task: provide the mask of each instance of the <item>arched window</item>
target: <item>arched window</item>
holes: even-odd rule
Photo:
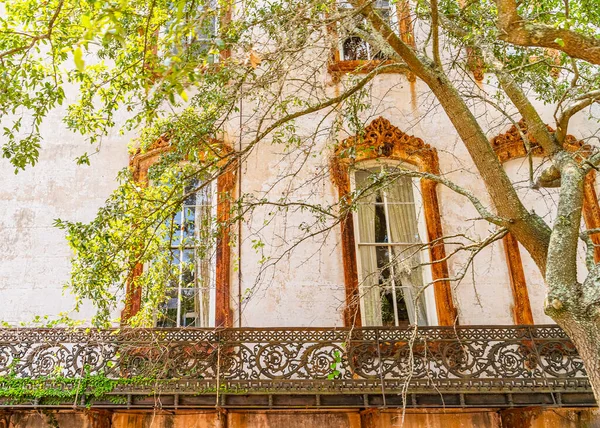
[[[513,299],[513,317],[515,324],[533,324],[534,322],[528,290],[528,279],[525,274],[519,244],[515,237],[509,233],[503,239],[504,246]],[[545,155],[542,148],[529,133],[523,119],[517,124],[518,128],[514,125],[506,132],[495,137],[491,141],[492,146],[501,163],[503,163],[528,156],[541,157]],[[595,189],[595,171],[591,170],[585,178],[584,191],[583,217],[588,229],[600,228],[600,208]],[[578,140],[573,135],[568,135],[565,140],[565,148],[572,153],[577,152],[582,159],[587,156],[585,147],[582,141]],[[596,262],[600,261],[600,235],[592,233],[591,238],[595,245],[594,254]],[[530,153],[525,145],[522,136],[525,135],[529,141]],[[548,126],[550,133],[555,131]]]
[[[215,181],[203,181],[201,177],[195,177],[179,184],[183,202],[174,216],[166,222],[167,230],[165,247],[172,269],[166,285],[166,300],[157,309],[155,320],[158,327],[228,327],[232,325],[230,305],[230,252],[229,248],[230,232],[228,225],[231,195],[234,191],[235,175],[235,167],[229,164]],[[148,170],[165,153],[172,149],[167,139],[159,139],[150,150],[143,153],[139,152],[133,156],[130,162],[134,179],[143,186],[148,185]],[[127,288],[125,308],[121,317],[124,323],[140,310],[144,293],[130,281]],[[211,142],[211,151],[222,154],[223,164],[227,165],[228,154],[232,151],[221,142]],[[144,269],[144,265],[137,265],[133,276],[140,275]],[[218,231],[218,237],[215,245],[211,236]]]
[[[338,188],[340,200],[348,202],[351,194],[356,195],[356,213],[349,212],[341,223],[343,260],[345,272],[346,296],[345,324],[349,326],[358,325],[405,325],[409,323],[451,325],[457,320],[449,283],[439,208],[435,181],[414,178],[398,173],[408,167],[422,172],[440,173],[436,151],[419,139],[405,134],[382,118],[378,118],[366,127],[363,134],[343,141],[336,148],[331,164],[334,181]],[[431,283],[434,285],[419,294],[422,287]]]
[[[157,327],[214,327],[216,307],[216,253],[212,238],[217,226],[214,221],[216,217],[216,194],[210,181],[203,182],[196,178],[181,184],[181,193],[185,198],[180,208],[173,218],[168,221],[166,228],[170,231],[167,236],[171,257],[172,275],[168,282],[166,292],[168,300],[157,309],[156,322]]]
[[[346,61],[367,60],[365,61],[376,60],[386,60],[385,55],[378,49],[356,34],[351,34],[342,40],[341,53],[341,60]],[[391,25],[395,26],[397,20],[395,14],[392,13],[392,8],[389,0],[376,0],[372,5],[374,10],[387,22]],[[355,18],[356,30],[366,32],[369,30],[364,19],[358,16]],[[350,7],[346,1],[340,1],[339,6],[342,10]]]
[[[334,37],[336,41],[332,50],[332,60],[329,66],[329,71],[334,73],[341,72],[347,72],[368,73],[379,65],[388,62],[386,54],[362,37],[370,31],[363,18],[358,15],[354,15],[347,28],[333,25],[328,26],[328,30]],[[401,0],[394,2],[387,0],[377,0],[372,3],[372,7],[400,36],[404,43],[414,47],[414,37],[410,6],[408,0]],[[347,1],[338,1],[338,9],[343,12],[349,10],[350,6]],[[410,81],[414,79],[409,76]]]
[[[436,324],[435,303],[431,290],[423,290],[423,298],[416,298],[430,279],[430,269],[424,269],[423,262],[430,261],[427,252],[423,251],[422,243],[426,233],[420,190],[412,178],[398,174],[397,163],[366,161],[353,166],[351,178],[354,190],[363,194],[356,200],[357,210],[354,219],[354,228],[356,236],[361,318],[364,326],[405,326],[409,324],[429,325]],[[389,177],[385,185],[381,187],[373,186],[382,177]]]

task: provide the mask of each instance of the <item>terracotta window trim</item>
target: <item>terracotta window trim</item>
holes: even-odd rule
[[[504,237],[503,241],[513,297],[513,317],[515,324],[522,325],[534,324],[528,292],[518,241],[509,233]],[[542,147],[538,145],[533,137],[529,135],[525,124],[522,119],[518,124],[519,129],[514,125],[506,132],[495,137],[491,141],[492,146],[501,163],[528,156],[528,152],[521,135],[522,134],[528,138],[531,149],[531,155],[537,157],[545,156]],[[583,217],[587,227],[591,229],[600,227],[600,207],[595,188],[595,171],[593,170],[585,177],[584,190]],[[565,148],[571,152],[581,152],[582,159],[589,153],[583,142],[570,134],[565,139]],[[600,234],[595,234],[590,236],[595,245],[594,256],[596,262],[600,262]],[[549,131],[553,133],[554,129],[547,125]]]
[[[229,225],[231,206],[231,194],[235,193],[236,173],[236,164],[227,165],[223,164],[226,168],[217,178],[217,201],[216,214],[218,222],[222,225],[216,244],[216,266],[215,327],[233,327],[233,321],[230,298],[231,288],[231,256],[230,247],[231,229]],[[139,150],[130,157],[130,167],[134,180],[142,186],[148,186],[148,171],[151,166],[158,161],[162,154],[169,152],[172,148],[167,138],[160,137],[148,150],[143,153]],[[125,307],[122,312],[121,323],[125,326],[129,319],[139,312],[141,307],[142,295],[142,289],[134,285],[134,279],[143,273],[143,265],[139,263],[134,267],[131,277],[127,284]],[[215,140],[214,145],[220,149],[225,155],[233,151],[227,144]]]
[[[405,134],[385,119],[380,117],[371,122],[365,129],[362,137],[351,137],[343,141],[335,148],[331,163],[332,178],[338,190],[339,198],[342,203],[347,200],[351,190],[350,172],[354,164],[368,160],[385,159],[409,163],[420,171],[439,175],[439,162],[436,150],[418,138]],[[440,210],[436,189],[438,183],[421,178],[421,191],[427,231],[429,242],[438,242],[430,247],[431,270],[438,322],[442,326],[454,325],[457,320],[457,312],[453,302],[447,262],[445,249],[442,239],[443,235]],[[344,323],[347,327],[363,325],[360,318],[360,297],[353,215],[350,211],[341,221],[342,250],[346,300],[344,311]],[[352,157],[348,156],[349,148],[352,148]]]

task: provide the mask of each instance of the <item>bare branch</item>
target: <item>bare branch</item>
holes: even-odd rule
[[[557,130],[556,132],[558,141],[563,141],[567,134],[567,131],[570,118],[577,113],[587,107],[600,100],[600,90],[594,90],[582,95],[576,99],[576,101],[567,106],[560,114],[557,120]]]

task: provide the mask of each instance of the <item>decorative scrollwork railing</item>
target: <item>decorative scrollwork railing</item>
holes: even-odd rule
[[[156,389],[186,394],[213,393],[218,390],[230,393],[319,393],[351,393],[449,392],[458,393],[507,392],[540,392],[591,391],[583,365],[574,345],[557,326],[470,326],[466,327],[430,327],[417,329],[377,328],[338,329],[331,328],[189,329],[122,329],[118,330],[60,329],[0,329],[0,378],[52,379],[57,377],[76,380],[88,375],[100,375],[110,379],[148,379],[148,384],[141,382],[118,383],[113,393],[141,393]]]

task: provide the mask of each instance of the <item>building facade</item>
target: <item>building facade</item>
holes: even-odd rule
[[[486,201],[487,193],[451,122],[433,101],[426,84],[403,72],[378,75],[369,90],[370,107],[362,113],[363,131],[356,134],[341,129],[326,133],[345,112],[308,114],[296,121],[295,134],[312,144],[310,150],[263,142],[200,191],[192,192],[198,181],[181,186],[188,194],[175,218],[170,250],[175,273],[155,318],[155,328],[127,329],[127,321],[143,307],[144,290],[128,287],[114,313],[116,330],[85,329],[95,310],[88,301],[73,313],[73,298],[63,286],[69,280],[72,254],[62,230],[55,228],[54,219],[89,222],[117,186],[117,171],[127,167],[142,187],[151,183],[148,170],[172,149],[166,136],[144,151],[128,148],[135,135],[115,132],[104,138],[89,166],[68,162],[84,152],[83,139],[67,131],[61,108],[51,112],[43,127],[46,142],[37,165],[18,174],[3,166],[0,218],[0,319],[7,327],[0,331],[0,370],[6,392],[14,379],[39,378],[47,389],[82,391],[51,400],[30,395],[0,399],[0,427],[50,426],[123,427],[269,427],[298,426],[365,427],[420,426],[501,427],[594,426],[600,422],[585,371],[572,343],[543,311],[545,284],[533,260],[510,234],[493,238],[489,245],[471,252],[467,245],[489,239],[492,230],[465,197],[426,176],[441,176]],[[527,206],[552,224],[556,212],[557,189],[533,190],[528,185],[530,167],[525,142],[526,128],[478,105],[491,144]],[[385,59],[355,36],[344,40],[320,76],[332,94],[343,90],[345,72],[362,72]],[[252,143],[254,100],[240,106],[240,117],[226,123],[214,148],[225,153],[241,152]],[[220,230],[214,245],[204,249],[201,224],[231,215],[233,202],[243,194],[272,203],[256,204],[251,214]],[[363,191],[356,207],[326,228],[296,205],[331,207]],[[600,228],[600,213],[594,176],[586,182],[584,217],[588,228]],[[597,131],[597,124],[580,115],[572,119],[570,144],[575,152]],[[66,313],[85,322],[81,330],[39,328]],[[377,177],[395,173],[399,167],[413,171],[379,187]],[[542,162],[544,154],[536,145],[531,153],[534,171]],[[488,91],[494,86],[483,75],[472,84]],[[539,105],[545,120],[551,123],[553,108]],[[585,274],[585,255],[582,250],[579,273]]]

